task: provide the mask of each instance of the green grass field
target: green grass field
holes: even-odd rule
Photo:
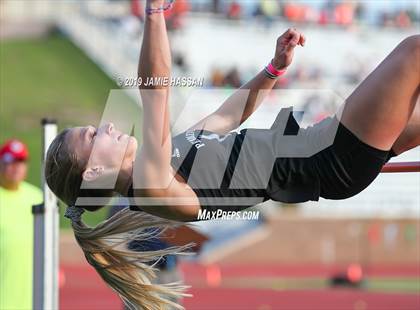
[[[330,285],[328,280],[324,278],[313,277],[303,278],[277,277],[262,277],[254,279],[251,281],[238,277],[240,278],[229,279],[225,279],[223,285],[227,287],[242,288],[255,288],[281,290],[308,290],[329,289]],[[420,291],[420,282],[418,278],[402,278],[388,277],[367,277],[359,289],[375,292],[388,292],[414,294],[418,294]]]
[[[0,41],[0,143],[9,138],[14,137],[21,139],[29,146],[30,154],[28,181],[33,184],[40,186],[40,172],[41,146],[42,142],[40,120],[44,117],[54,118],[58,121],[59,129],[69,126],[77,125],[98,124],[110,90],[117,88],[116,84],[101,71],[98,67],[67,39],[59,35],[53,34],[46,38],[33,40]],[[87,222],[92,225],[103,218],[105,210],[101,212],[90,213],[85,217]],[[68,221],[62,221],[62,227],[68,227]]]

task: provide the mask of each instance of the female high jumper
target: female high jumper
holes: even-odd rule
[[[111,123],[97,128],[92,126],[69,128],[59,134],[49,148],[45,165],[45,177],[50,188],[67,206],[66,216],[71,218],[75,236],[88,261],[97,271],[106,283],[118,293],[128,307],[146,309],[183,308],[170,301],[171,297],[184,296],[186,287],[178,283],[163,285],[152,284],[151,279],[154,274],[153,264],[166,254],[185,254],[189,245],[154,251],[134,252],[125,246],[131,239],[148,238],[162,230],[182,222],[196,221],[202,210],[238,211],[269,199],[292,203],[320,199],[344,199],[358,194],[374,180],[390,157],[398,155],[420,144],[420,116],[414,112],[420,88],[420,35],[411,36],[403,40],[353,92],[337,114],[307,128],[300,128],[294,117],[289,117],[285,126],[279,116],[271,129],[246,129],[238,133],[233,131],[255,111],[292,61],[295,47],[305,45],[305,36],[292,27],[278,38],[273,59],[251,80],[234,93],[214,112],[181,134],[171,138],[168,107],[169,87],[162,85],[139,86],[143,105],[142,146],[138,146],[136,139],[117,130]],[[164,0],[147,0],[145,26],[137,74],[144,80],[151,77],[170,77],[171,57],[163,11],[169,7]],[[84,210],[95,211],[102,206],[85,206],[75,203],[78,197],[111,197],[115,195],[137,198],[138,205],[122,211],[93,228],[86,226],[80,218]],[[105,181],[114,174],[118,175],[114,189],[102,190],[88,185]],[[311,155],[305,149],[306,143],[312,150],[320,146],[331,132],[335,133],[330,144]],[[283,140],[288,129],[295,132],[291,140]],[[242,95],[244,90],[249,91],[245,103]],[[82,181],[89,189],[81,189]],[[268,178],[263,182],[268,170]]]

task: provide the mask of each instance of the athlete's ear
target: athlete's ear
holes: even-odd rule
[[[95,166],[93,167],[89,167],[82,173],[82,177],[84,181],[91,182],[96,180],[101,176],[104,174],[105,168],[102,166]]]

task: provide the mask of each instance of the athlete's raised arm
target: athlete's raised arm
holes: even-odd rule
[[[174,173],[171,167],[171,143],[169,110],[168,105],[169,90],[168,86],[148,83],[139,86],[143,107],[143,126],[142,130],[143,142],[142,146],[136,157],[133,179],[136,196],[152,198],[152,204],[140,207],[145,211],[161,217],[182,221],[195,219],[199,209],[198,199],[190,187],[174,178]],[[169,77],[171,69],[171,59],[169,43],[164,16],[161,10],[155,13],[146,14],[143,42],[141,50],[138,71],[138,75],[144,82],[149,78],[163,77]],[[147,8],[152,9],[162,8],[165,4],[165,0],[148,0],[146,4]]]
[[[276,79],[269,77],[262,69],[254,78],[242,86],[234,93],[213,113],[190,128],[193,129],[204,129],[215,132],[219,134],[225,134],[235,129],[247,119],[259,106],[276,83]],[[292,62],[294,52],[294,48],[298,45],[304,46],[306,40],[305,36],[293,28],[290,28],[277,39],[275,53],[272,64],[276,70],[285,70]]]
[[[168,101],[169,90],[167,86],[148,83],[139,85],[143,108],[143,125],[142,132],[143,142],[141,150],[141,155],[142,167],[138,170],[142,175],[140,179],[143,181],[145,186],[152,186],[159,187],[164,184],[168,184],[168,172],[170,167],[171,143],[169,128]],[[146,14],[143,41],[141,49],[138,70],[138,75],[144,82],[151,78],[162,77],[169,77],[171,69],[171,59],[170,50],[165,21],[163,13],[156,13],[152,14]],[[156,9],[161,7],[165,4],[165,0],[148,0],[146,6],[151,9]]]

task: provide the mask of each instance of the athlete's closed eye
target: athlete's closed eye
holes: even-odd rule
[[[97,129],[93,127],[93,131],[92,129],[90,134],[91,136],[91,141],[93,142],[97,134]]]

